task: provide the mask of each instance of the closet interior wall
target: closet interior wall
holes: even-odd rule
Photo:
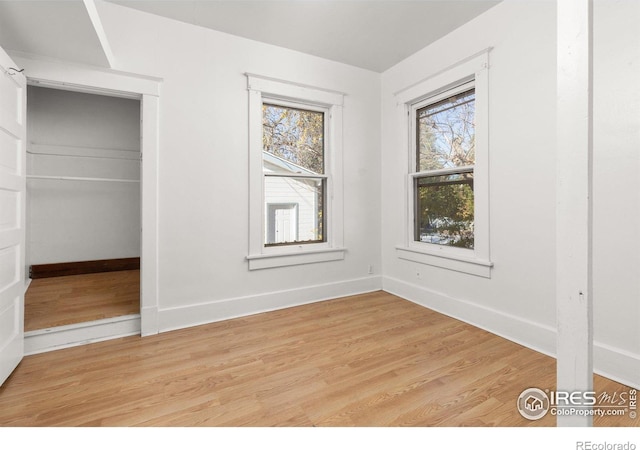
[[[27,160],[28,188],[28,264],[44,264],[133,257],[140,257],[140,102],[136,100],[30,86],[28,90],[28,156]],[[114,180],[126,180],[134,182],[119,182]]]

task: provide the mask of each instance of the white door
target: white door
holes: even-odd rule
[[[271,244],[276,243],[294,242],[298,239],[297,232],[297,204],[268,204],[267,243]]]
[[[292,222],[293,224],[292,212],[292,208],[288,208],[286,209],[276,209],[275,216],[275,224],[276,228],[275,233],[276,233],[275,242],[279,243],[284,242],[291,242],[292,238],[291,227]]]
[[[15,69],[15,65],[4,51],[0,47],[0,385],[4,382],[22,359],[24,352],[24,302],[25,280],[25,212],[26,119],[26,80],[24,75]]]

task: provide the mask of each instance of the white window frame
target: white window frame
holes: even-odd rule
[[[345,249],[343,245],[343,175],[342,152],[342,121],[343,93],[252,74],[246,74],[248,83],[249,99],[249,253],[246,257],[250,270],[254,270],[338,260],[344,259]],[[293,244],[282,246],[267,246],[264,242],[266,223],[263,160],[263,116],[262,108],[265,103],[325,112],[325,135],[324,174],[315,178],[325,178],[326,187],[324,212],[326,216],[323,242]]]
[[[396,247],[397,256],[402,259],[483,277],[490,278],[493,264],[490,259],[489,234],[489,175],[488,96],[489,92],[488,79],[488,59],[489,49],[436,73],[428,78],[397,93],[396,98],[405,128],[403,148],[408,149],[409,159],[406,177],[405,233],[404,244]],[[474,249],[467,249],[415,241],[415,179],[427,174],[435,175],[437,171],[417,172],[416,161],[416,114],[418,109],[443,99],[452,94],[474,87],[475,91],[475,149],[474,180]],[[458,168],[444,171],[443,174],[461,169]]]

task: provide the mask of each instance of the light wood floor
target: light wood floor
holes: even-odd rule
[[[140,270],[134,270],[122,271],[33,279],[25,295],[25,331],[30,331],[139,313],[140,309]]]
[[[517,397],[526,387],[555,388],[555,360],[463,323],[383,292],[376,292],[144,337],[130,337],[26,357],[0,391],[0,426],[434,426],[555,426],[555,418],[549,415],[538,421],[526,421],[516,410]],[[594,420],[600,426],[640,426],[640,421],[624,417]],[[596,391],[620,392],[626,387],[596,376]]]

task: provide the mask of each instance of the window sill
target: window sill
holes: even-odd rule
[[[472,256],[467,257],[462,255],[447,253],[442,250],[435,250],[434,252],[402,246],[396,246],[397,256],[401,259],[464,273],[491,279],[491,270],[493,263],[487,260],[479,259]]]
[[[345,248],[332,248],[328,249],[306,250],[267,254],[248,255],[246,258],[249,264],[249,270],[257,270],[270,268],[290,266],[332,261],[340,260],[344,259]]]

